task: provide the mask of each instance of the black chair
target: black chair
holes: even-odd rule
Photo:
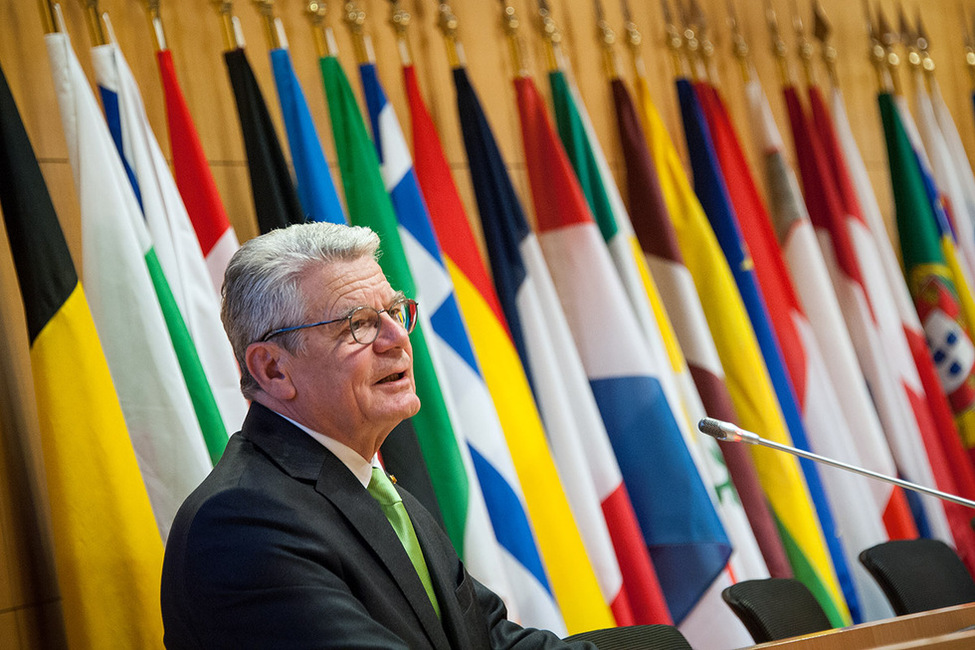
[[[805,634],[832,629],[832,625],[822,607],[805,585],[795,578],[770,578],[739,582],[723,590],[722,597],[742,622],[757,644]]]
[[[682,634],[676,627],[662,624],[653,625],[637,625],[603,629],[583,632],[566,637],[564,641],[588,641],[594,644],[600,650],[693,650]]]
[[[911,540],[894,540],[877,545],[860,553],[859,559],[883,590],[896,615],[910,614],[975,601],[975,581],[954,550],[943,541],[922,538]]]

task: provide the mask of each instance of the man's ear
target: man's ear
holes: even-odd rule
[[[264,392],[278,400],[285,401],[295,397],[296,389],[292,382],[286,360],[292,356],[281,346],[273,342],[256,342],[247,347],[245,354],[245,359],[248,371],[261,387]]]

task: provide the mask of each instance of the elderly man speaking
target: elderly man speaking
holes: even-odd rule
[[[214,470],[180,507],[167,543],[161,593],[167,648],[563,648],[563,642],[550,632],[523,628],[508,620],[501,599],[469,575],[433,516],[408,493],[395,487],[377,462],[377,453],[390,430],[421,407],[415,392],[410,334],[417,320],[417,303],[390,286],[376,260],[379,238],[369,229],[314,222],[276,230],[246,242],[229,262],[223,289],[222,318],[242,372],[241,388],[252,404],[241,431],[234,435]]]

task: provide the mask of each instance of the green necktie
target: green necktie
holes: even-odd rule
[[[379,504],[405,549],[419,577],[439,618],[440,615],[439,605],[435,595],[428,569],[413,526],[400,496],[382,468],[378,467],[372,467],[372,477],[367,489]]]

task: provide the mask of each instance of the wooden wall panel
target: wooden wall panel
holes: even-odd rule
[[[58,645],[56,596],[51,565],[42,464],[37,453],[37,430],[22,309],[5,235],[0,224],[0,434],[0,628],[0,647],[22,648]],[[243,145],[233,98],[222,57],[224,47],[220,22],[209,0],[161,0],[163,21],[178,75],[232,223],[242,241],[257,234]],[[0,60],[35,148],[76,263],[80,263],[80,223],[78,206],[45,49],[37,0],[0,0]],[[453,0],[470,73],[529,216],[531,204],[511,76],[514,68],[501,27],[498,2],[486,0]],[[838,71],[856,136],[889,223],[891,203],[885,148],[875,99],[876,77],[866,57],[868,46],[860,1],[822,0],[840,55]],[[412,15],[410,35],[419,79],[476,233],[480,233],[443,42],[436,28],[437,6],[433,0],[402,0]],[[589,0],[549,0],[562,33],[565,52],[614,172],[621,181],[622,167],[612,103],[595,26],[595,9]],[[975,134],[969,74],[963,63],[961,14],[975,14],[975,0],[929,0],[906,7],[913,14],[920,5],[939,79],[968,151],[975,152]],[[141,0],[101,0],[99,9],[108,13],[117,39],[141,87],[150,120],[165,152],[169,151],[162,96],[149,26]],[[336,181],[337,164],[314,42],[304,12],[305,0],[277,0],[275,8],[289,39],[293,59]],[[629,0],[634,18],[643,33],[643,51],[655,100],[679,149],[684,147],[670,58],[663,44],[662,10],[658,0]],[[753,163],[757,158],[751,143],[740,72],[730,53],[730,39],[726,24],[726,0],[699,0],[713,28],[719,82]],[[776,64],[769,50],[763,0],[734,0],[759,73],[789,151],[791,146]],[[368,33],[372,36],[381,79],[410,139],[408,113],[386,0],[364,0]],[[261,19],[251,1],[237,0],[235,7],[251,61],[283,144],[285,140]],[[513,0],[521,19],[526,62],[544,96],[548,97],[544,49],[538,38],[530,0]],[[80,1],[64,0],[63,19],[84,68],[92,80],[89,35]],[[351,39],[342,22],[342,2],[331,2],[328,17],[340,49],[340,58],[361,101]],[[773,0],[793,62],[794,42],[788,14],[794,2]],[[610,25],[621,35],[621,10],[616,0],[603,0]],[[628,54],[618,45],[625,79],[633,80]],[[895,18],[897,2],[886,0],[880,3],[889,18]],[[905,72],[901,72],[906,92],[914,92]],[[809,0],[799,2],[808,20]],[[826,76],[817,63],[817,77],[825,84]]]

